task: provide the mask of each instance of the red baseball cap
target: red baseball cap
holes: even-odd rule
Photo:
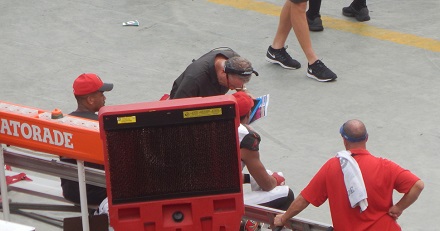
[[[103,83],[99,76],[93,73],[84,73],[82,74],[76,78],[73,84],[73,91],[74,95],[85,95],[98,91],[110,91],[114,88],[112,83]]]
[[[254,105],[254,102],[252,98],[246,93],[242,91],[240,91],[233,94],[232,94],[235,98],[237,102],[238,105],[238,109],[240,117],[241,117],[249,113],[249,112]]]

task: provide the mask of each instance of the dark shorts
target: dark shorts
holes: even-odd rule
[[[306,2],[309,0],[289,0],[294,3],[299,3]]]
[[[282,197],[266,203],[260,204],[260,205],[272,208],[286,211],[294,200],[295,199],[293,191],[290,188],[287,196],[286,197]]]
[[[68,200],[77,204],[80,204],[80,199],[79,186],[78,182],[64,179],[61,179],[61,186],[63,190],[63,194],[64,198]],[[101,202],[107,197],[106,188],[103,188],[92,185],[86,185],[86,189],[87,199],[88,205],[100,205]]]

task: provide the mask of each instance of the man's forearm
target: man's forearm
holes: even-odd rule
[[[298,214],[307,207],[310,203],[306,200],[305,200],[301,194],[291,203],[291,204],[288,209],[283,215],[281,219],[283,223],[285,222],[289,219],[297,215]]]
[[[424,185],[423,181],[419,180],[413,185],[413,186],[408,193],[405,194],[399,201],[395,206],[399,207],[402,211],[409,207],[412,204],[417,200],[424,187]]]

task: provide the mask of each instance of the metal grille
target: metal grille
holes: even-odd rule
[[[135,202],[177,198],[240,192],[239,167],[237,153],[236,128],[233,120],[220,120],[216,121],[179,125],[173,125],[158,127],[149,127],[119,130],[107,131],[106,134],[112,196],[114,204],[130,202]]]

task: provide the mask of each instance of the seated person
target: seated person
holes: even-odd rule
[[[261,138],[257,132],[256,132],[248,125],[251,109],[254,105],[253,100],[246,92],[237,92],[232,94],[236,99],[241,123],[238,129],[238,132],[240,144],[240,149],[242,164],[242,168],[247,167],[249,174],[243,174],[244,179],[244,183],[251,183],[252,192],[244,192],[244,200],[245,204],[256,204],[268,207],[282,210],[286,210],[294,199],[294,192],[287,186],[285,186],[285,180],[281,173],[273,172],[266,169],[260,159],[259,145]]]
[[[114,84],[104,83],[96,74],[90,73],[83,73],[73,82],[73,91],[78,105],[76,111],[69,114],[75,116],[94,120],[98,120],[98,116],[96,113],[99,109],[105,105],[105,99],[104,92],[112,90]],[[75,203],[80,204],[79,186],[78,182],[61,178],[61,186],[63,190],[63,194],[64,198]],[[86,184],[87,198],[88,205],[98,205],[107,197],[106,188]],[[104,166],[99,164],[84,162],[84,166],[104,170]],[[76,164],[76,160],[64,157],[60,157],[60,161]]]

